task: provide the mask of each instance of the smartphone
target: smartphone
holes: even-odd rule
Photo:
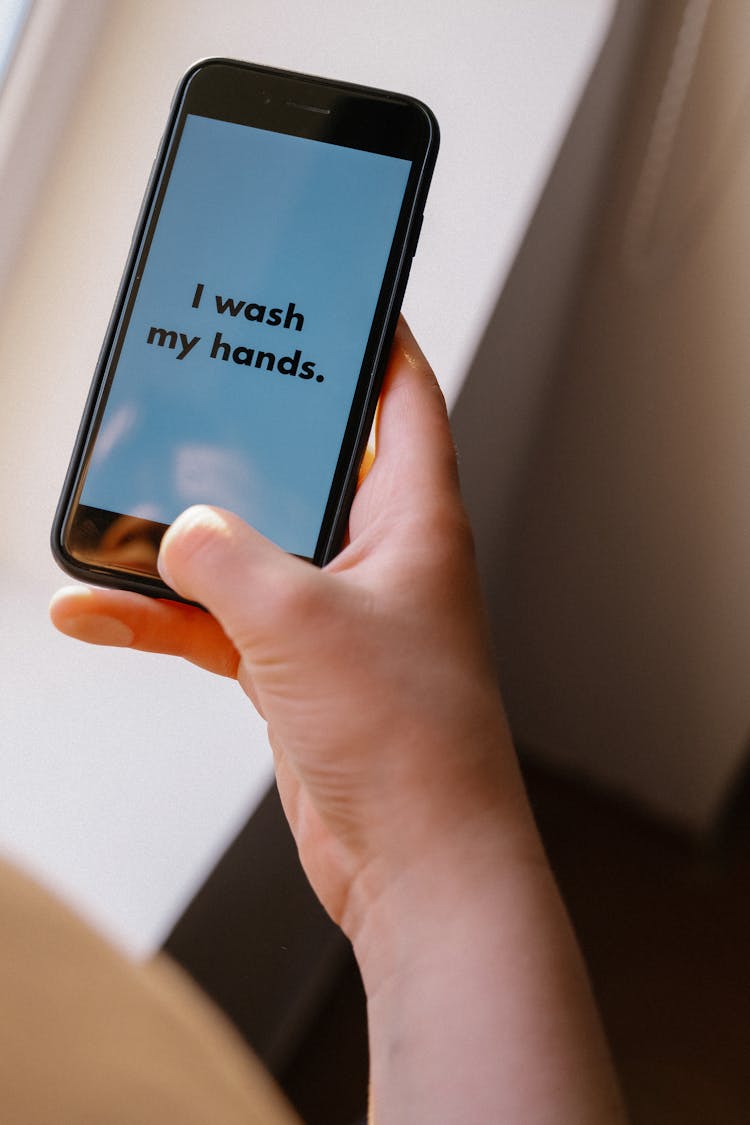
[[[145,197],[51,533],[54,553],[62,568],[80,580],[176,598],[158,576],[156,561],[162,535],[179,513],[194,502],[229,508],[286,550],[323,566],[340,548],[417,240],[438,146],[438,124],[428,107],[411,97],[225,59],[211,59],[192,66],[179,85]]]

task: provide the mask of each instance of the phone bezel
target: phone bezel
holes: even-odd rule
[[[52,546],[59,565],[74,577],[98,584],[133,589],[158,597],[176,597],[154,570],[103,561],[95,549],[90,552],[72,541],[93,512],[99,525],[122,515],[84,508],[79,499],[141,278],[187,114],[196,114],[411,160],[412,165],[344,434],[316,547],[310,561],[322,566],[337,552],[343,539],[360,463],[370,431],[389,350],[421,224],[422,211],[437,152],[439,133],[434,114],[419,100],[389,92],[227,59],[208,59],[192,66],[178,86],[135,230],[128,261],[101,352],[53,527]],[[150,533],[158,525],[143,521]]]

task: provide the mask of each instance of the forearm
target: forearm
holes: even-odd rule
[[[393,893],[374,904],[354,939],[368,997],[373,1118],[377,1125],[522,1123],[526,1125],[611,1125],[625,1121],[616,1082],[578,948],[535,833],[526,822],[509,833],[500,827],[462,841],[454,855],[450,844],[413,869],[394,886]]]

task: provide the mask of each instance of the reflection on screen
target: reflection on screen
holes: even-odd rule
[[[313,555],[410,167],[408,161],[189,114],[132,314],[81,499],[85,505],[168,524],[191,502],[213,503],[233,510],[290,552]]]

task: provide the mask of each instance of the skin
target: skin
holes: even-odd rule
[[[471,536],[459,492],[454,452],[444,402],[433,373],[403,322],[397,333],[379,414],[376,455],[352,507],[348,543],[323,571],[284,553],[230,513],[204,507],[191,508],[173,524],[162,543],[159,571],[171,587],[211,612],[113,590],[66,588],[53,599],[50,616],[61,631],[85,641],[180,655],[213,672],[234,676],[267,723],[282,799],[307,875],[323,904],[352,941],[368,995],[372,1114],[378,1123],[605,1125],[626,1120],[581,958],[530,814],[497,688],[476,574]]]

